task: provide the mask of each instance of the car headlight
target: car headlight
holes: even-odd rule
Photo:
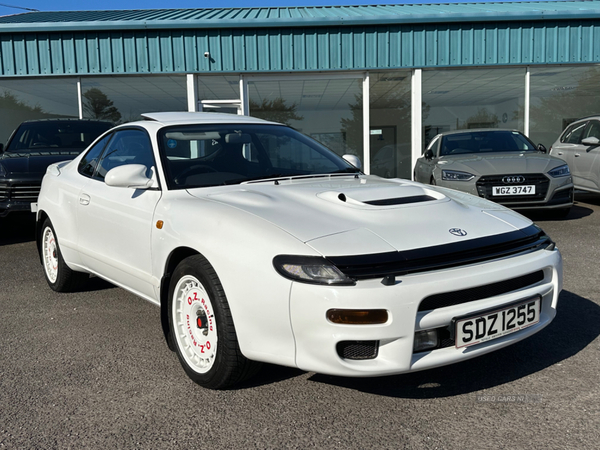
[[[273,260],[273,264],[278,273],[284,277],[291,280],[311,284],[334,285],[355,285],[355,281],[345,275],[333,264],[324,258],[320,257],[286,255],[278,255]]]
[[[469,181],[476,177],[472,174],[467,172],[448,170],[442,170],[442,180],[451,181]]]
[[[548,174],[555,178],[568,176],[570,175],[570,171],[568,165],[564,164],[549,171]]]

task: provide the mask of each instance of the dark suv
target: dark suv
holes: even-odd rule
[[[71,119],[42,119],[23,122],[12,134],[5,148],[0,145],[0,217],[6,216],[9,212],[18,211],[30,211],[31,203],[36,202],[40,189],[42,179],[49,165],[56,162],[72,159],[80,153],[101,134],[111,128],[113,124],[107,121]]]

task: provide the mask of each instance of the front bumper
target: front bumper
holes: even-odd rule
[[[0,179],[0,217],[3,217],[12,212],[31,212],[31,204],[37,201],[41,186],[41,181],[37,178],[26,178],[22,179]]]
[[[571,207],[574,202],[574,185],[570,176],[558,178],[552,178],[541,174],[537,174],[537,178],[544,178],[537,187],[538,191],[543,195],[529,196],[524,195],[515,197],[503,196],[493,196],[491,189],[493,185],[502,185],[502,183],[487,182],[483,183],[480,180],[491,177],[479,177],[468,182],[447,181],[439,180],[437,185],[465,192],[497,203],[515,210],[556,209],[562,209]],[[492,178],[500,178],[504,175],[499,175]],[[527,182],[523,184],[531,184]]]
[[[31,207],[32,201],[0,201],[0,217],[6,217],[9,213],[14,212],[27,212],[32,213]]]
[[[555,316],[558,297],[562,286],[562,260],[558,250],[541,250],[532,253],[469,266],[398,277],[394,286],[384,286],[379,279],[359,281],[356,286],[335,288],[323,286],[294,283],[291,293],[291,318],[296,344],[296,365],[303,370],[333,375],[363,377],[390,375],[426,369],[454,363],[493,351],[521,340],[537,332],[549,324]],[[542,305],[539,323],[518,332],[474,346],[458,349],[453,346],[417,353],[413,352],[414,334],[418,331],[449,327],[453,318],[507,305],[537,295],[542,297]],[[543,279],[528,287],[488,298],[426,311],[419,311],[419,303],[428,296],[486,285],[512,279],[538,271],[543,271]],[[386,309],[390,319],[383,325],[343,325],[330,323],[325,315],[331,308],[348,309]],[[360,360],[341,357],[338,344],[345,341],[377,342],[378,349],[374,358]]]

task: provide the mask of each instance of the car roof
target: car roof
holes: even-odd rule
[[[141,115],[145,120],[158,122],[165,125],[188,124],[217,123],[227,124],[236,123],[276,124],[275,122],[271,122],[248,116],[223,113],[191,112],[156,112],[152,113],[145,113]]]
[[[64,122],[82,122],[89,123],[87,122],[101,123],[105,123],[111,125],[114,123],[106,120],[92,119],[67,118],[45,118],[43,119],[35,119],[23,121],[22,123],[41,123]]]
[[[442,136],[444,136],[456,134],[480,132],[488,132],[492,131],[497,132],[499,131],[504,132],[517,132],[521,134],[522,134],[519,130],[511,129],[488,128],[478,128],[474,129],[465,129],[448,131],[440,133],[438,133]]]

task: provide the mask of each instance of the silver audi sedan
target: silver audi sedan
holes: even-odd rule
[[[536,146],[521,132],[514,130],[490,129],[475,129],[471,130],[459,130],[438,134],[431,142],[417,161],[414,172],[415,181],[442,186],[466,192],[498,203],[517,210],[528,210],[545,209],[552,210],[556,216],[566,217],[573,203],[573,193],[574,187],[569,167],[564,160],[548,155],[543,145]]]

